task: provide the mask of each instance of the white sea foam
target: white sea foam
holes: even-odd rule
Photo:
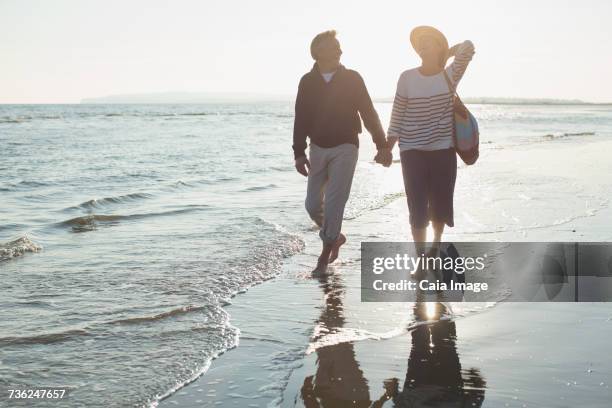
[[[43,248],[37,244],[32,241],[26,236],[24,236],[12,241],[6,243],[0,244],[0,261],[5,261],[17,257],[21,256],[28,252],[38,252]]]

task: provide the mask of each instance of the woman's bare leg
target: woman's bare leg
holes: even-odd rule
[[[411,227],[411,230],[416,252],[416,257],[419,257],[424,254],[425,250],[426,232],[426,228],[421,228]],[[414,279],[420,280],[424,277],[423,274],[423,268],[419,266],[418,270],[412,271],[411,274]]]
[[[415,248],[417,252],[417,256],[419,256],[423,253],[425,249],[426,235],[426,228],[421,228],[411,227],[411,229],[414,245],[415,243]]]
[[[442,239],[442,235],[444,231],[445,225],[445,223],[443,222],[434,221],[433,224],[434,233],[433,246],[439,249],[439,245],[440,245]]]

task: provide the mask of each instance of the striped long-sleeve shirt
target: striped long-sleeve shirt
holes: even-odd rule
[[[399,146],[401,151],[408,150],[437,150],[451,148],[454,144],[453,140],[452,101],[453,92],[449,88],[442,72],[436,75],[426,76],[420,73],[418,67],[401,73],[397,86],[388,133],[388,137],[399,137]],[[462,43],[456,51],[454,61],[445,70],[454,87],[461,79],[474,53],[474,46],[469,40]]]

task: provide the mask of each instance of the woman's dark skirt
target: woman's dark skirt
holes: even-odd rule
[[[450,227],[454,227],[453,208],[453,199],[457,168],[457,162],[455,150],[452,148],[440,150],[429,151],[415,150],[405,150],[400,153],[405,189],[409,210],[410,225],[415,228],[424,228],[428,226],[430,220],[436,222],[442,222]]]

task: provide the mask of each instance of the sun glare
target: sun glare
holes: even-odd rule
[[[434,319],[436,316],[436,303],[434,302],[427,302],[426,305],[426,314],[428,319]]]

